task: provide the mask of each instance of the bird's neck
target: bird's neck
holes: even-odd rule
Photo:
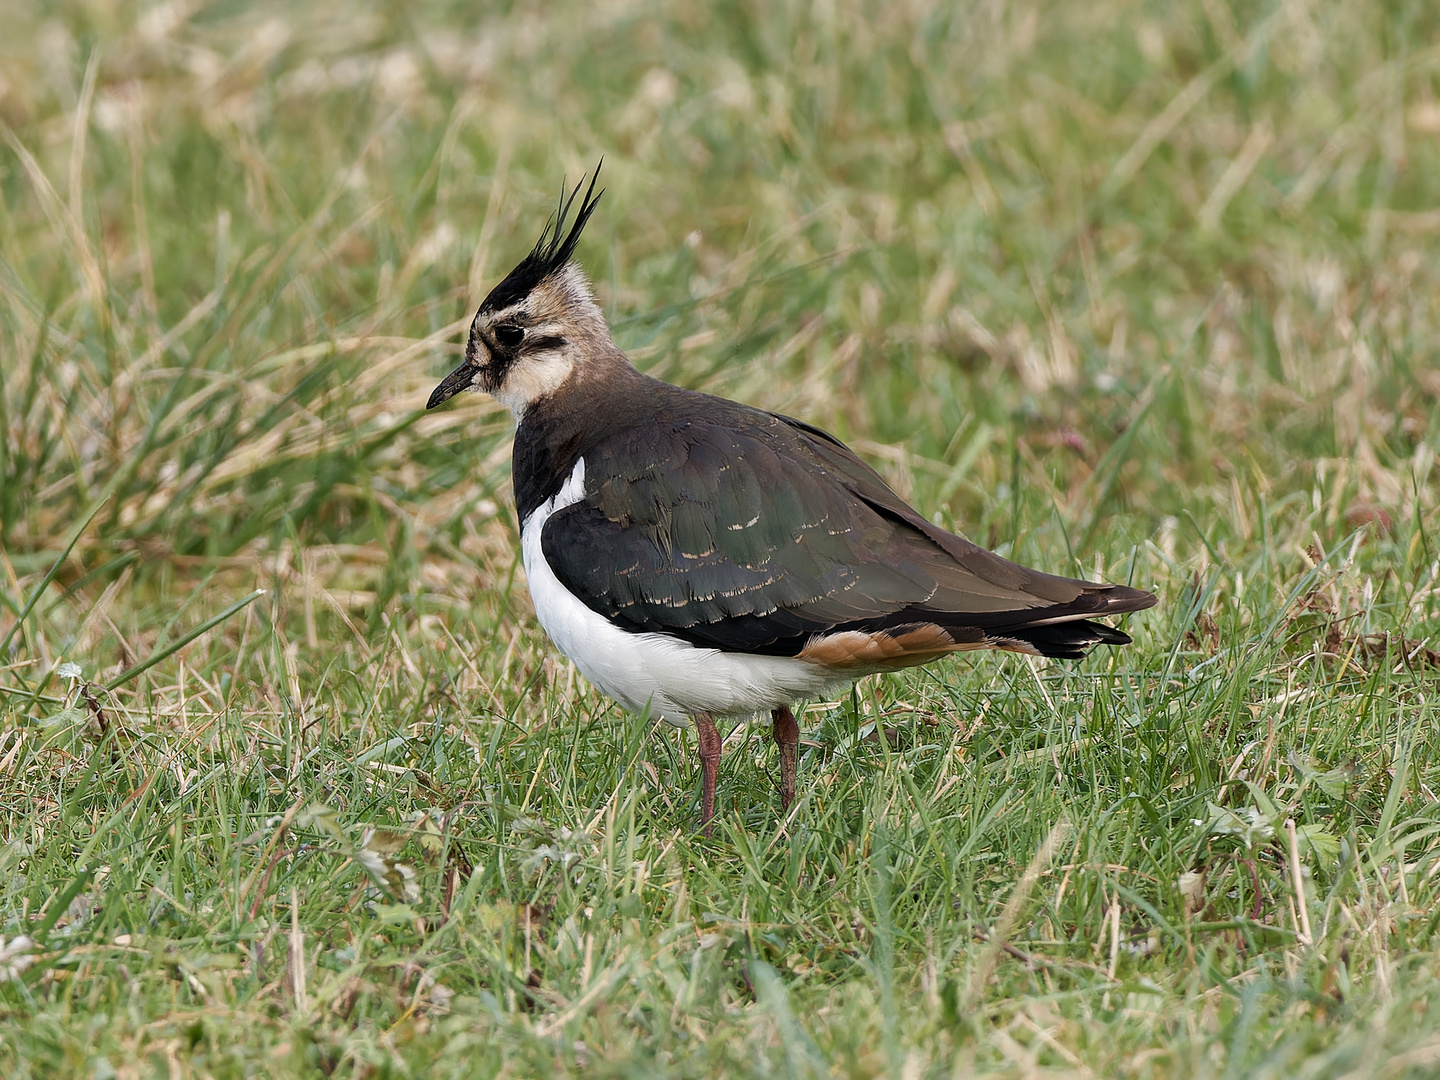
[[[539,504],[557,492],[574,467],[577,460],[598,443],[633,424],[654,405],[656,388],[674,389],[636,370],[616,348],[611,358],[574,366],[568,378],[551,393],[536,398],[516,413],[517,425],[513,454],[513,484],[521,523]]]

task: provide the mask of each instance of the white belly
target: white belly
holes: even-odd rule
[[[581,458],[559,493],[538,507],[522,524],[522,557],[537,618],[555,644],[595,686],[634,713],[646,709],[676,726],[688,726],[690,716],[702,711],[715,716],[751,715],[824,692],[838,684],[835,678],[813,664],[791,658],[736,654],[698,647],[663,633],[630,633],[616,627],[569,592],[557,578],[544,558],[541,541],[544,525],[552,514],[584,498],[584,462]]]

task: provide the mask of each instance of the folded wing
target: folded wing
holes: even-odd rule
[[[1138,590],[1061,578],[1020,567],[928,522],[900,499],[876,473],[833,437],[797,421],[731,404],[719,415],[660,417],[606,440],[585,454],[587,497],[549,518],[542,537],[543,552],[559,580],[590,608],[629,630],[669,633],[699,646],[795,657],[827,635],[882,635],[888,639],[916,638],[916,627],[940,627],[957,647],[1021,647],[1050,655],[1081,655],[1090,644],[1128,642],[1123,633],[1085,619],[1151,606],[1155,597]]]

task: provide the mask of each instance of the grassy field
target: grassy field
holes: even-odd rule
[[[830,1076],[1429,1077],[1440,1067],[1440,734],[1437,702],[1440,548],[1440,9],[1425,2],[776,3],[399,3],[39,0],[0,7],[0,1073],[7,1077],[682,1075]],[[1069,665],[985,657],[874,680],[804,711],[798,806],[779,820],[775,751],[763,726],[738,727],[726,743],[716,839],[698,838],[694,739],[619,712],[549,647],[528,606],[509,484],[510,418],[479,396],[423,413],[481,296],[533,243],[560,189],[604,156],[607,193],[580,249],[622,348],[652,374],[803,417],[846,438],[923,511],[1019,561],[1153,588],[1162,604],[1126,622],[1136,644]]]

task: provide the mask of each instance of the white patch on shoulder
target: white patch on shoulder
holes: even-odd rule
[[[715,716],[747,716],[825,692],[852,679],[839,679],[813,664],[793,658],[748,655],[698,647],[665,633],[632,633],[619,629],[568,591],[553,572],[543,555],[542,534],[550,516],[582,500],[585,494],[585,465],[582,457],[558,493],[535,509],[522,525],[522,557],[537,618],[554,643],[597,688],[636,714],[649,706],[651,714],[679,727],[688,726],[692,714],[705,711]]]

